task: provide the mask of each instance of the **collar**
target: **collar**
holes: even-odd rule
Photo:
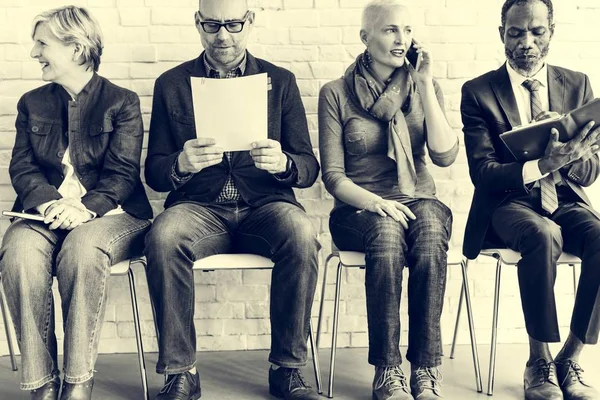
[[[83,88],[77,96],[76,100],[78,101],[82,100],[86,98],[97,89],[101,82],[101,78],[95,71],[89,81]],[[59,84],[55,84],[59,88],[59,92],[63,100],[69,101],[73,100],[71,96],[64,87]]]
[[[506,63],[506,68],[512,85],[519,87],[521,87],[524,81],[531,79],[535,79],[539,81],[543,87],[548,88],[548,64],[544,63],[543,67],[532,77],[525,77],[517,72],[515,69],[514,70],[508,61]]]
[[[229,72],[238,71],[239,69],[239,74],[240,76],[244,74],[245,72],[247,61],[247,57],[246,52],[244,52],[244,56],[240,63],[235,67],[229,70]],[[212,66],[209,61],[205,52],[202,57],[207,77],[208,76],[210,76],[212,71],[217,71],[217,69]]]

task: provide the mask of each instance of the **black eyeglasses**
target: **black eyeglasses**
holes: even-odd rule
[[[215,21],[201,21],[199,22],[205,32],[211,34],[217,34],[223,26],[230,33],[238,33],[242,31],[250,15],[250,11],[248,11],[242,20],[233,20],[222,23]],[[199,11],[198,14],[202,19],[202,17]]]

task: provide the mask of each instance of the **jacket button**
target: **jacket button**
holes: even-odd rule
[[[39,131],[39,127],[38,126],[34,126],[31,128],[32,132],[37,132]]]
[[[64,156],[64,151],[58,151],[57,154],[58,157],[61,158]]]
[[[103,131],[103,127],[99,126],[98,128],[98,132],[102,132]]]

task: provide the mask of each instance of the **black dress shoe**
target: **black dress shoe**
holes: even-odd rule
[[[167,381],[155,399],[158,400],[198,400],[201,396],[200,378],[198,372],[192,374],[189,370],[183,373],[171,375],[168,376]]]
[[[563,395],[558,382],[556,374],[556,365],[552,362],[548,362],[544,359],[540,358],[530,365],[526,367],[524,375],[524,382],[525,400],[563,400]]]
[[[281,367],[275,370],[271,368],[269,370],[269,390],[270,394],[278,398],[282,398],[286,400],[317,400],[321,398],[310,386],[306,384],[300,370],[295,368],[287,368]]]
[[[30,391],[30,400],[58,400],[59,391],[60,387],[60,381],[54,380],[47,383],[41,387]]]
[[[567,359],[556,362],[557,370],[557,375],[559,383],[564,395],[564,400],[595,400],[600,399],[600,395],[596,389],[584,381],[583,376],[583,370],[578,363],[572,360]]]
[[[90,400],[93,387],[94,381],[93,377],[88,380],[77,384],[73,384],[63,381],[62,390],[60,400]]]

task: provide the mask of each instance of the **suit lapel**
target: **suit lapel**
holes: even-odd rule
[[[520,117],[515,97],[507,70],[506,69],[506,64],[505,64],[497,70],[495,76],[491,81],[490,84],[500,106],[511,126],[511,128],[516,126],[521,125]]]
[[[548,73],[549,107],[550,111],[554,111],[560,114],[563,114],[565,110],[564,104],[566,87],[565,86],[565,77],[557,69],[552,66],[548,65]]]

